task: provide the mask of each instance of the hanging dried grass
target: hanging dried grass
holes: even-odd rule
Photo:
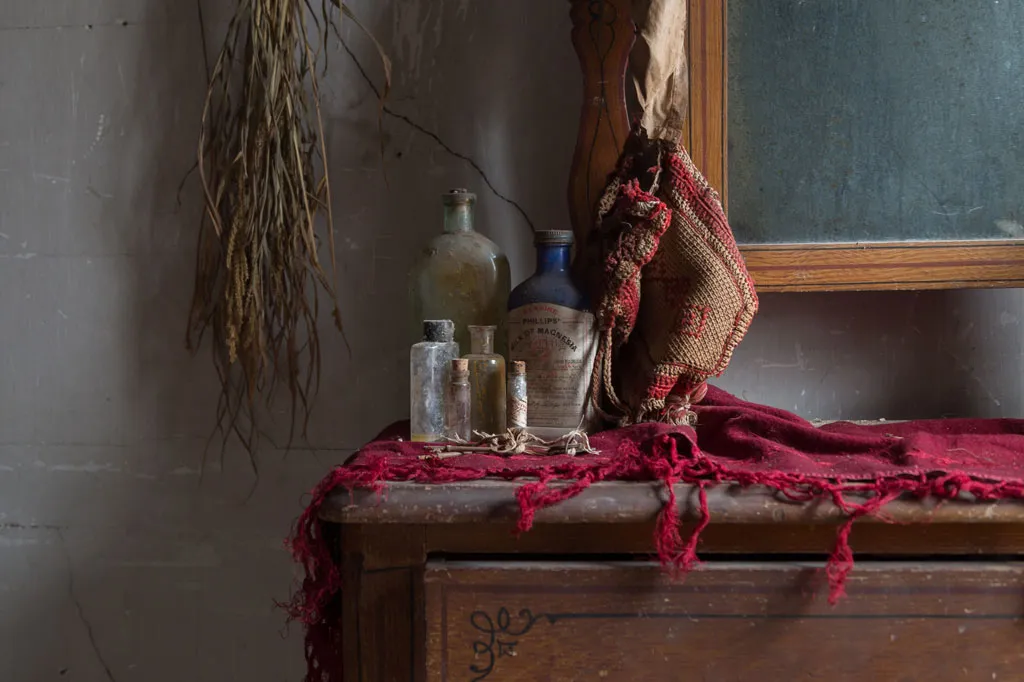
[[[198,168],[206,203],[199,237],[194,291],[187,336],[190,349],[198,348],[206,331],[212,334],[215,367],[223,390],[215,419],[226,441],[234,433],[253,456],[260,436],[257,415],[261,405],[271,403],[276,385],[285,384],[291,396],[289,445],[299,427],[305,436],[313,396],[317,392],[321,361],[317,324],[320,293],[326,294],[337,328],[344,333],[334,288],[320,260],[318,222],[325,232],[330,265],[335,267],[333,222],[317,67],[325,58],[329,32],[335,30],[330,3],[355,20],[340,0],[325,0],[317,12],[304,0],[239,0],[221,51],[210,76],[198,148]],[[390,65],[381,51],[387,83],[390,79]]]

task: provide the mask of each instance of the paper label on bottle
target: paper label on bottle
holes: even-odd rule
[[[587,403],[589,385],[597,346],[595,317],[591,313],[549,303],[532,303],[510,311],[508,321],[509,354],[512,361],[524,361],[526,365],[529,406],[528,423],[530,427],[554,427],[570,431],[580,426]]]
[[[528,404],[527,399],[513,396],[507,398],[507,427],[511,429],[523,428],[527,428]]]

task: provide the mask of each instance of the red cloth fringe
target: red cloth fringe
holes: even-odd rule
[[[294,560],[303,566],[305,578],[286,608],[291,618],[306,625],[307,682],[341,682],[341,613],[342,576],[319,512],[327,496],[339,490],[384,490],[388,482],[449,483],[487,478],[508,480],[535,479],[515,491],[520,513],[517,532],[529,532],[537,511],[570,499],[598,481],[640,481],[664,483],[667,500],[657,519],[653,545],[662,564],[680,577],[697,565],[699,537],[711,520],[707,502],[707,487],[720,484],[763,485],[798,503],[828,498],[847,514],[825,567],[831,604],[841,598],[854,561],[849,537],[856,519],[880,512],[887,503],[902,495],[951,499],[967,494],[981,501],[1024,498],[1024,420],[938,420],[862,426],[837,422],[817,429],[797,416],[773,408],[749,404],[710,386],[705,404],[697,407],[698,427],[644,424],[598,434],[590,439],[602,454],[571,457],[501,456],[477,454],[448,459],[422,458],[423,446],[400,440],[401,428],[389,429],[344,465],[336,468],[312,491],[312,502],[301,515],[288,542]],[[682,532],[678,502],[672,485],[680,482],[697,486],[700,520],[685,538]]]

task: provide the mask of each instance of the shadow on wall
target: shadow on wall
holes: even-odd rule
[[[192,164],[206,80],[195,3],[152,0],[129,7],[131,13],[111,21],[100,4],[67,10],[80,24],[38,28],[35,39],[47,44],[48,61],[70,80],[74,137],[67,150],[56,144],[64,132],[41,121],[35,150],[39,159],[70,155],[67,220],[51,227],[60,233],[55,253],[36,262],[68,268],[54,279],[71,334],[66,354],[49,359],[60,370],[49,380],[63,391],[50,407],[54,416],[40,433],[25,437],[26,464],[4,479],[30,491],[5,499],[1,540],[5,595],[0,597],[4,646],[0,650],[0,678],[9,679],[145,680],[150,681],[249,679],[298,679],[303,666],[300,638],[281,639],[284,620],[272,601],[286,596],[292,568],[281,544],[289,523],[301,510],[301,496],[327,467],[307,454],[266,451],[263,475],[257,488],[243,452],[229,450],[222,471],[215,454],[201,486],[198,467],[213,421],[217,389],[207,348],[194,360],[185,350],[184,334],[192,283],[199,192],[194,175],[177,205],[177,187]],[[233,3],[217,3],[220,16],[208,11],[208,28],[215,44]],[[32,96],[64,106],[63,91],[36,85]],[[26,361],[38,350],[27,347],[14,349]]]
[[[742,397],[796,412],[808,418],[833,419],[902,419],[956,417],[1018,417],[1024,410],[1020,367],[1022,342],[1021,314],[1023,297],[1020,291],[963,290],[908,292],[855,292],[831,294],[772,294],[762,296],[759,316],[718,385]]]
[[[383,159],[377,128],[378,104],[364,76],[344,51],[331,52],[329,72],[324,84],[339,263],[339,293],[352,347],[351,362],[336,335],[324,330],[325,374],[312,432],[313,444],[355,448],[393,420],[408,417],[408,350],[415,325],[408,319],[407,274],[421,247],[441,229],[441,193],[453,187],[466,187],[478,194],[477,229],[496,240],[509,255],[515,281],[533,271],[534,257],[531,234],[523,212],[539,230],[568,226],[567,180],[574,147],[582,81],[571,44],[568,5],[535,0],[521,3],[447,2],[422,1],[386,3],[352,2],[351,6],[393,60],[393,84],[383,121]],[[380,88],[383,78],[378,56],[367,38],[348,21],[341,34],[370,79]]]

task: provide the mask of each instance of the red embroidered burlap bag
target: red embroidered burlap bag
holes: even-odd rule
[[[599,221],[591,241],[593,273],[596,283],[599,344],[592,386],[593,405],[607,417],[624,424],[646,421],[682,422],[690,418],[689,406],[704,397],[706,379],[723,373],[737,344],[747,331],[758,307],[757,296],[717,195],[680,145],[664,139],[649,140],[639,128],[627,145],[618,172],[607,187],[599,206]]]

